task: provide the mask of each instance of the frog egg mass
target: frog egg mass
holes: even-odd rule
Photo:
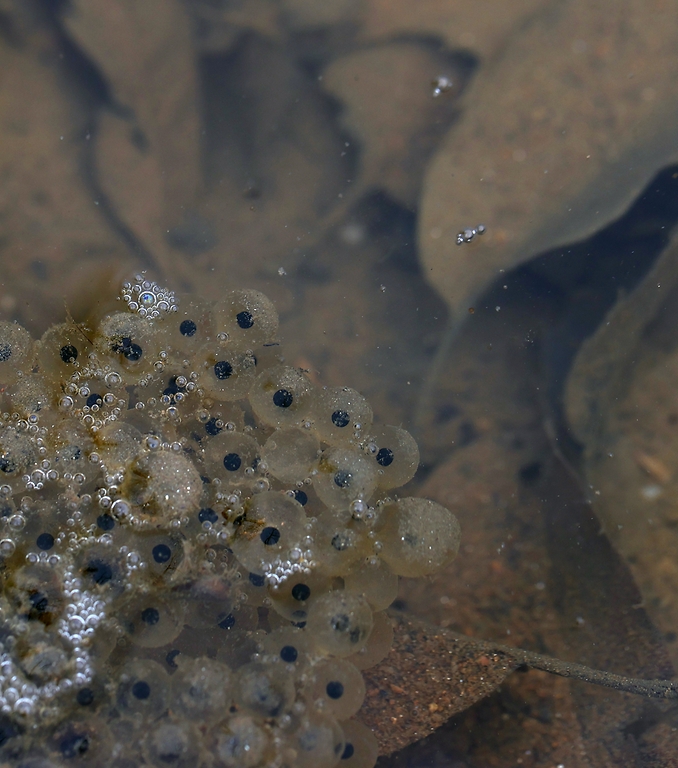
[[[398,576],[424,576],[442,569],[458,553],[459,527],[451,512],[428,500],[398,497],[396,489],[413,478],[419,459],[416,443],[403,428],[374,424],[371,405],[352,388],[316,388],[302,371],[285,364],[277,344],[278,320],[274,305],[257,290],[235,290],[213,305],[200,297],[180,297],[140,275],[124,284],[117,304],[83,326],[71,320],[49,328],[37,342],[17,323],[0,322],[0,756],[5,765],[284,767],[374,766],[377,756],[376,738],[359,720],[365,691],[361,671],[380,662],[389,651],[393,631],[385,611],[397,594]]]

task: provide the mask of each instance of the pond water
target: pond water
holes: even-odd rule
[[[405,643],[400,619],[409,617],[467,636],[520,647],[636,677],[670,677],[678,660],[677,413],[674,391],[676,251],[671,234],[678,216],[678,157],[664,139],[673,85],[634,62],[656,47],[656,71],[674,72],[672,27],[636,3],[489,2],[483,11],[469,1],[299,0],[0,0],[0,321],[18,321],[37,340],[57,322],[18,384],[14,365],[2,374],[6,503],[2,572],[3,649],[24,661],[53,650],[45,637],[64,617],[50,612],[66,592],[85,590],[84,605],[69,606],[70,624],[91,621],[94,659],[105,659],[67,716],[16,714],[3,686],[2,757],[10,766],[111,765],[372,765],[378,743],[379,765],[424,767],[664,765],[677,748],[675,708],[531,671],[508,676],[479,650],[472,670],[453,654],[444,664],[420,634]],[[383,521],[367,527],[358,562],[303,574],[304,550],[288,574],[283,559],[263,567],[249,537],[233,542],[233,526],[256,525],[267,557],[283,533],[312,524],[311,539],[360,527],[372,501]],[[357,644],[375,656],[363,679],[339,641],[300,626],[309,577],[321,595],[364,602],[341,607]],[[50,427],[48,459],[85,481],[42,492],[41,479],[10,468],[10,452],[39,450],[15,426],[42,408],[36,424]],[[200,345],[137,313],[178,297],[178,319],[207,329]],[[24,675],[33,687],[68,678],[90,657],[59,653]],[[421,528],[394,534],[381,510],[403,497],[426,497],[437,505],[408,511]],[[253,471],[239,480],[239,500],[202,485],[211,471],[239,472],[241,454]],[[70,381],[71,349],[116,358],[111,368]],[[297,643],[310,667],[268,679],[261,666]],[[389,485],[381,463],[387,436],[412,462]],[[429,550],[427,567],[407,566],[402,541],[417,535]],[[262,470],[259,454],[275,428],[286,428],[290,469],[270,443]],[[490,108],[504,82],[518,90],[521,109]],[[112,582],[122,607],[115,621],[97,604]],[[168,409],[184,409],[193,372],[200,401],[174,423]],[[63,415],[62,399],[90,420],[82,434]],[[91,477],[80,456],[103,456],[104,479]],[[327,691],[338,679],[350,700],[343,710]],[[293,596],[260,596],[279,578]],[[182,699],[182,674],[205,700]],[[355,410],[348,444],[336,422]],[[457,233],[481,225],[487,230],[457,245]],[[67,505],[85,493],[95,500],[87,510]],[[93,387],[97,375],[113,395],[109,404]],[[94,588],[49,582],[91,577]],[[324,510],[300,512],[297,493]],[[452,511],[462,527],[457,560],[456,525],[440,508]],[[543,176],[563,178],[559,189],[540,186]],[[609,115],[639,115],[628,129]],[[331,464],[335,484],[323,487],[323,469]],[[444,692],[464,682],[467,700]],[[71,569],[48,563],[51,548]],[[453,203],[460,189],[476,208]],[[262,335],[244,340],[250,319]],[[11,349],[28,348],[27,339],[11,337]],[[307,410],[292,412],[313,387]],[[398,652],[387,655],[393,625]],[[418,461],[403,428],[418,442]],[[128,557],[146,563],[138,576]],[[326,409],[333,424],[317,428]]]

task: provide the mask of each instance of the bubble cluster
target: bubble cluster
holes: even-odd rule
[[[289,766],[373,766],[377,756],[376,738],[358,719],[365,692],[361,671],[381,661],[389,651],[393,632],[385,611],[397,594],[399,576],[423,576],[439,570],[457,554],[460,532],[454,515],[434,502],[398,496],[396,489],[412,479],[420,461],[416,442],[403,428],[375,425],[368,401],[351,388],[319,388],[281,357],[275,307],[257,290],[231,290],[213,304],[193,295],[179,298],[141,275],[123,285],[118,303],[84,326],[71,320],[50,328],[38,342],[16,323],[0,323],[0,721],[0,760],[10,765]]]
[[[484,224],[479,224],[474,227],[467,228],[458,233],[456,237],[456,245],[462,245],[471,242],[478,235],[482,236],[486,232],[486,228]]]

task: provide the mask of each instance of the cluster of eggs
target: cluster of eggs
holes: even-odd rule
[[[429,500],[396,497],[394,490],[413,478],[419,460],[414,439],[400,427],[374,425],[370,404],[354,389],[314,387],[303,371],[284,364],[277,341],[278,319],[271,301],[255,290],[231,290],[216,304],[191,295],[178,299],[140,274],[90,323],[69,321],[51,328],[37,342],[17,323],[0,322],[0,758],[8,765],[37,768],[60,765],[277,767],[373,766],[377,756],[376,739],[356,716],[366,694],[361,672],[387,656],[393,631],[385,610],[396,596],[399,576],[422,576],[440,569],[457,553],[460,531],[452,513]]]

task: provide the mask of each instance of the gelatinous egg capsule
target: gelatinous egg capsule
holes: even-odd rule
[[[302,372],[297,369],[286,366],[274,366],[258,375],[249,394],[249,401],[256,415],[264,424],[278,428],[294,426],[300,426],[308,416],[312,386],[310,382]]]
[[[154,323],[135,314],[120,312],[104,318],[97,329],[93,340],[96,348],[103,357],[122,370],[137,375],[142,373],[153,374],[157,372],[155,365],[161,346]]]
[[[235,556],[241,564],[251,572],[262,575],[273,569],[278,562],[293,565],[294,550],[298,550],[306,535],[306,518],[302,506],[282,492],[267,491],[253,496],[245,505],[243,514],[234,522],[234,534],[230,545]]]
[[[170,520],[190,515],[199,509],[203,490],[203,482],[199,472],[190,458],[183,454],[172,450],[157,450],[139,456],[130,466],[120,487],[121,494],[142,514],[155,518]]]
[[[368,602],[374,611],[380,611],[388,608],[397,597],[399,580],[386,563],[379,558],[372,556],[364,559],[351,570],[344,578],[345,588],[354,593],[362,595]]]
[[[351,572],[359,559],[366,557],[372,552],[372,545],[367,536],[367,530],[362,523],[348,519],[341,519],[327,510],[318,517],[314,530],[314,538],[318,551],[318,559],[324,572],[331,575],[343,576]]]
[[[44,414],[45,410],[56,408],[58,404],[58,395],[50,390],[49,382],[39,375],[35,374],[32,376],[23,378],[8,389],[7,394],[12,410],[18,412],[23,418],[27,418],[32,414]]]
[[[0,321],[0,385],[5,386],[11,385],[21,377],[23,372],[28,372],[33,364],[35,356],[35,343],[28,331],[16,322]]]
[[[116,700],[117,706],[123,716],[132,716],[139,725],[157,718],[167,707],[169,703],[170,683],[169,677],[160,664],[149,659],[138,659],[127,663],[120,672]]]
[[[266,718],[277,718],[285,714],[294,700],[295,693],[293,680],[283,664],[254,662],[250,662],[239,669],[234,677],[234,696],[236,704],[246,712]]]
[[[178,311],[164,318],[158,324],[158,339],[161,345],[167,347],[176,359],[181,360],[196,354],[209,339],[214,337],[214,327],[212,317],[213,303],[198,296],[192,296],[178,305]]]
[[[382,426],[371,430],[369,439],[365,442],[365,452],[373,459],[377,474],[377,486],[382,489],[392,489],[404,485],[414,477],[419,464],[419,450],[416,442],[409,432],[399,427],[389,426]]]
[[[180,633],[183,627],[184,609],[176,600],[162,598],[156,594],[134,596],[122,606],[117,618],[126,635],[135,645],[145,648],[156,648],[172,642]]]
[[[371,668],[378,664],[386,658],[392,646],[394,633],[392,623],[387,613],[383,612],[373,613],[373,628],[365,645],[356,653],[346,658],[358,669],[363,670]]]
[[[373,464],[365,454],[356,448],[339,446],[331,448],[323,452],[319,465],[319,471],[314,480],[314,487],[321,500],[329,507],[336,510],[348,509],[351,503],[358,499],[368,500],[377,486],[377,474]]]
[[[338,763],[345,748],[345,742],[343,732],[334,718],[324,713],[312,712],[302,718],[299,728],[291,737],[290,741],[296,753],[295,765],[299,768],[330,768]]]
[[[307,633],[302,629],[297,627],[286,626],[274,630],[261,639],[261,648],[264,654],[269,655],[281,661],[285,664],[291,664],[300,667],[309,663],[309,641]]]
[[[314,645],[318,651],[340,657],[347,657],[357,652],[365,645],[372,629],[373,622],[371,609],[364,598],[345,591],[332,591],[322,596],[310,606],[307,622],[307,630]]]
[[[38,451],[34,437],[28,432],[11,425],[0,427],[0,480],[5,480],[21,474],[37,461]]]
[[[95,767],[104,764],[110,754],[113,742],[110,731],[103,718],[96,715],[77,714],[66,718],[51,730],[46,740],[49,754],[57,760],[59,765],[72,764]],[[45,765],[56,765],[50,761]]]
[[[278,331],[278,316],[274,305],[265,295],[255,290],[247,289],[231,291],[215,304],[213,310],[213,322],[216,333],[224,335],[232,349],[239,350],[250,349],[274,341]]]
[[[239,714],[222,721],[207,734],[207,742],[215,760],[215,767],[220,768],[256,768],[266,762],[272,755],[269,735],[261,722],[257,722],[252,716]]]
[[[460,538],[460,527],[454,514],[441,505],[429,500],[418,498],[404,498],[381,509],[377,531],[382,546],[379,555],[390,567],[393,572],[401,576],[416,577],[427,575],[439,570],[454,559],[458,553]]]
[[[234,583],[227,576],[215,574],[208,574],[194,581],[186,596],[186,610],[185,621],[188,626],[198,629],[233,628],[236,623],[236,618],[233,614],[236,596]]]
[[[351,719],[340,723],[344,735],[345,743],[339,764],[343,768],[374,768],[379,754],[379,746],[377,740],[372,731],[359,721]]]
[[[312,682],[307,694],[310,700],[324,712],[339,720],[345,720],[357,713],[363,702],[366,692],[362,674],[351,662],[344,659],[327,659],[316,664],[312,671]]]
[[[181,538],[177,535],[152,533],[138,536],[135,543],[135,547],[144,562],[149,573],[169,579],[184,559],[184,550]]]
[[[260,446],[254,438],[239,432],[223,430],[205,443],[204,452],[204,465],[207,476],[221,478],[227,488],[251,483],[254,477],[254,472],[260,460]]]
[[[221,718],[231,702],[231,671],[227,666],[204,656],[194,659],[180,657],[177,662],[178,669],[171,677],[173,711],[194,722],[209,724]]]
[[[373,415],[371,407],[365,398],[359,392],[347,387],[318,389],[314,392],[309,412],[309,417],[313,430],[321,440],[333,444],[355,442],[358,436],[367,432],[372,425]]]
[[[142,743],[142,751],[145,759],[148,764],[157,768],[163,768],[168,765],[178,768],[194,768],[199,762],[200,753],[201,735],[193,724],[165,717],[160,720],[149,725],[146,730]]]
[[[294,483],[309,476],[318,463],[320,452],[320,445],[316,437],[305,430],[299,428],[291,427],[276,430],[268,439],[262,448],[262,459],[271,474],[280,481]]]
[[[199,358],[204,361],[199,372],[199,384],[207,393],[221,400],[228,401],[235,401],[247,396],[254,383],[256,375],[256,359],[251,353],[235,351],[226,346],[214,349],[214,344],[202,349]]]
[[[316,572],[309,573],[297,573],[290,576],[278,584],[268,586],[268,593],[273,609],[282,616],[296,624],[302,624],[307,621],[309,608],[321,596],[329,591],[332,586],[332,580],[327,575]]]
[[[78,371],[88,364],[88,358],[94,349],[93,345],[90,340],[91,331],[72,322],[68,322],[53,326],[45,332],[37,344],[37,356],[36,360],[40,373],[47,379],[57,385],[61,384],[69,380],[74,372]]]

